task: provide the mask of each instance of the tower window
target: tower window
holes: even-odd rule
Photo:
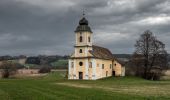
[[[92,41],[91,40],[89,36],[88,38],[88,42]]]
[[[81,50],[80,48],[79,53],[82,53],[82,49]]]
[[[83,42],[83,40],[82,36],[80,36],[80,40],[78,41]]]
[[[79,62],[79,65],[82,66],[83,64],[83,62]]]

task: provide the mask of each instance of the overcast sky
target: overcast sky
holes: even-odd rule
[[[86,17],[88,20],[94,36],[94,44],[105,47],[111,50],[113,54],[120,53],[133,53],[134,47],[135,42],[144,31],[149,29],[156,35],[158,39],[164,42],[166,46],[166,50],[170,53],[170,0],[0,0],[0,55],[21,55],[19,54],[32,55],[44,54],[49,55],[67,55],[73,52],[74,48],[73,47],[75,40],[74,35],[74,31],[77,26],[79,21],[82,17],[83,8],[85,11]]]

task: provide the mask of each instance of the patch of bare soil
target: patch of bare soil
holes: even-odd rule
[[[22,77],[35,77],[44,76],[48,74],[42,74],[36,73],[38,74],[17,74],[12,77],[16,77],[19,78]]]
[[[82,88],[92,88],[92,86],[91,86],[80,84],[67,83],[57,83],[55,84],[61,85],[73,87]]]

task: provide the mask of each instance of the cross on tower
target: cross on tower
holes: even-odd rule
[[[85,11],[83,9],[83,18],[85,15]]]

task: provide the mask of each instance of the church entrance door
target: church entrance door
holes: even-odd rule
[[[112,71],[112,76],[115,76],[115,71]]]
[[[108,75],[108,71],[106,71],[106,78]]]
[[[83,72],[79,72],[79,79],[83,79]]]

